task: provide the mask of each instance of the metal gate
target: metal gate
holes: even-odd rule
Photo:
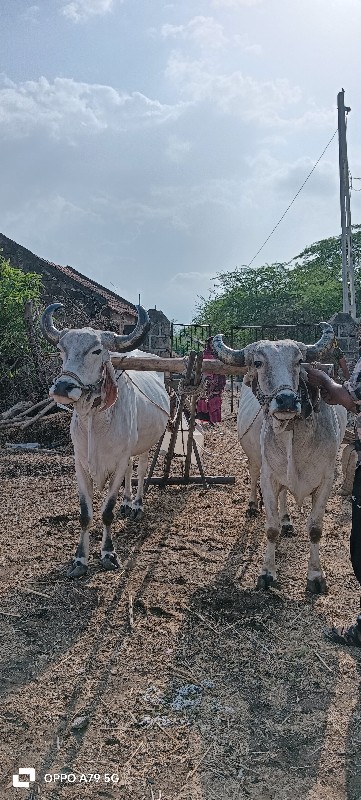
[[[261,339],[275,340],[288,338],[308,344],[315,342],[320,338],[320,329],[318,325],[311,323],[301,323],[294,324],[273,324],[232,326],[224,335],[225,342],[230,346],[238,349]],[[183,323],[171,323],[171,352],[178,355],[187,355],[192,349],[197,352],[203,348],[207,338],[221,332],[213,328],[211,324]]]
[[[224,334],[225,343],[235,349],[239,349],[253,342],[265,339],[273,341],[277,340],[290,339],[308,344],[315,342],[320,338],[320,329],[318,325],[311,323],[301,323],[294,324],[266,324],[252,326],[248,325],[232,326],[228,333]],[[184,356],[193,351],[199,352],[203,349],[207,338],[221,332],[212,328],[211,324],[193,324],[171,323],[171,354]],[[230,375],[231,401],[231,413],[234,409],[234,400],[239,388],[239,379],[238,377],[236,387],[234,377]]]

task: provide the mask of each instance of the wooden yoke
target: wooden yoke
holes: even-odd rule
[[[171,358],[134,356],[129,354],[123,356],[112,354],[111,359],[113,365],[115,369],[164,372],[182,374],[186,374],[189,361],[188,357],[181,357]],[[202,361],[202,373],[206,373],[226,375],[245,375],[248,371],[248,366],[241,366],[227,365],[216,359],[208,359]],[[330,374],[330,368],[334,365],[328,364],[314,363],[313,366]]]

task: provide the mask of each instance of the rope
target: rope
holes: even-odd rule
[[[185,394],[192,397],[198,397],[202,396],[205,392],[205,381],[203,377],[198,385],[191,385],[186,383],[185,378],[180,379],[178,387],[178,391],[180,395]]]
[[[261,406],[268,406],[271,401],[275,398],[280,391],[287,389],[294,393],[294,390],[292,386],[285,384],[279,386],[269,395],[265,395],[261,389],[257,380],[256,396]],[[299,392],[297,392],[296,395],[299,400],[300,400]]]
[[[126,376],[133,384],[138,390],[147,400],[158,408],[166,414],[169,419],[169,412],[157,403],[150,398],[148,396],[136,383],[130,376],[128,372],[125,370],[122,371],[126,373]]]

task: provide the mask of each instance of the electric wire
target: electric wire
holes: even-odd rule
[[[253,262],[262,250],[269,240],[284,218],[292,206],[304,187],[307,182],[313,173],[335,137],[339,129],[337,128],[329,141],[316,162],[294,197],[277,223],[274,227],[269,235],[258,250],[247,266],[250,267]]]

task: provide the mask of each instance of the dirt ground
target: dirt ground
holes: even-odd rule
[[[306,514],[290,503],[297,537],[280,541],[278,548],[279,586],[265,593],[254,590],[264,551],[264,515],[253,521],[245,520],[249,484],[245,459],[236,442],[235,417],[227,410],[221,426],[206,433],[203,461],[208,475],[236,475],[236,486],[149,489],[145,517],[138,523],[116,519],[114,541],[123,566],[117,573],[103,572],[98,560],[101,535],[98,498],[92,531],[90,568],[87,577],[71,581],[64,575],[78,539],[78,505],[71,448],[67,447],[67,415],[27,430],[27,439],[61,448],[37,453],[8,451],[3,435],[0,456],[2,518],[0,644],[1,800],[120,798],[130,800],[361,800],[361,754],[360,651],[334,646],[324,641],[325,626],[351,622],[358,611],[360,593],[349,562],[350,502],[339,497],[340,467],[326,512],[321,554],[329,585],[328,595],[314,599],[305,595],[308,543],[305,528]],[[32,766],[37,778],[28,790],[12,788],[12,774]]]

